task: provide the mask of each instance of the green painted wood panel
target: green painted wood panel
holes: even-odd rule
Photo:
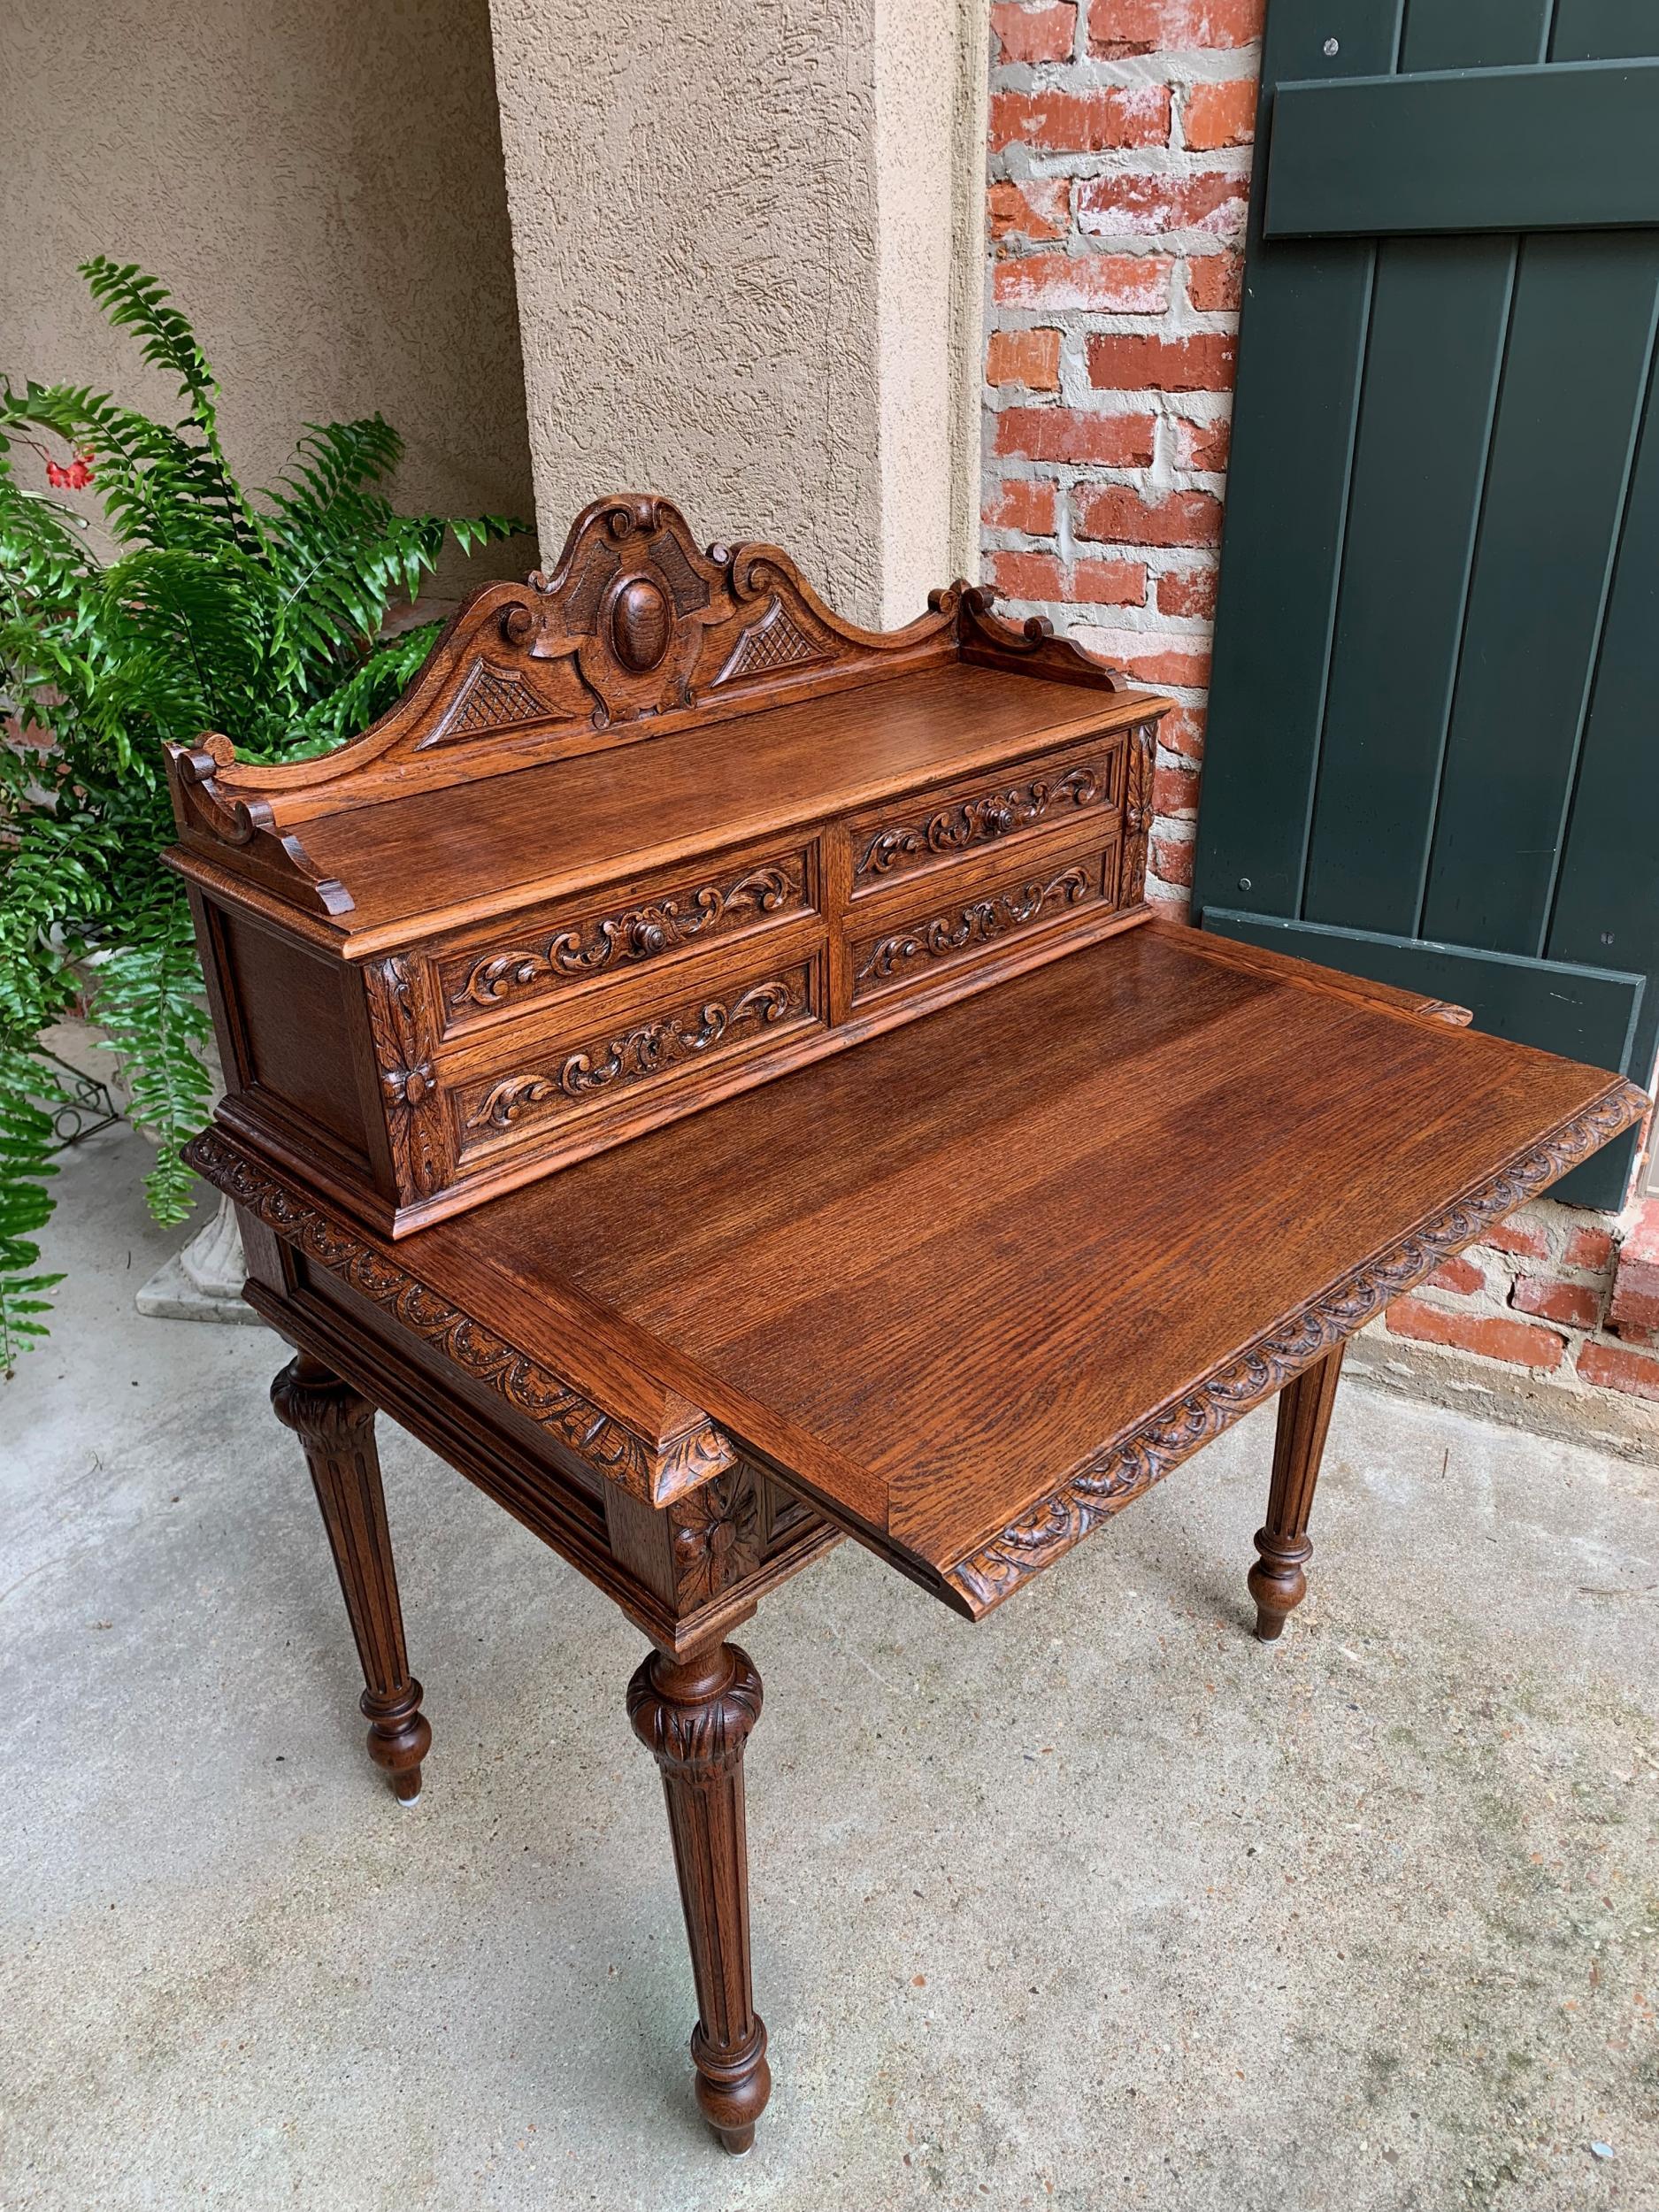
[[[1369,78],[1343,82],[1280,83],[1276,90],[1263,234],[1271,239],[1597,228],[1659,223],[1659,168],[1651,150],[1659,134],[1659,60],[1630,60]]]
[[[1557,62],[1592,60],[1624,56],[1651,56],[1659,46],[1655,0],[1558,0],[1548,58]]]
[[[1429,880],[1418,930],[1425,937],[1522,953],[1542,950],[1554,873],[1648,371],[1659,280],[1659,237],[1603,234],[1529,238],[1523,242],[1438,810]]]
[[[1605,1067],[1617,1068],[1623,1060],[1639,1018],[1645,981],[1644,975],[1535,959],[1375,933],[1365,933],[1222,908],[1207,916],[1207,922],[1225,935],[1472,1009],[1478,1026],[1490,1033]]]
[[[1659,1036],[1659,426],[1647,432],[1659,276],[1659,195],[1642,228],[1516,235],[1528,210],[1513,189],[1502,223],[1461,231],[1470,210],[1450,196],[1409,235],[1277,237],[1264,233],[1262,208],[1286,157],[1286,80],[1347,92],[1357,78],[1448,73],[1479,96],[1495,65],[1562,67],[1659,50],[1656,0],[1412,0],[1402,24],[1393,0],[1351,0],[1340,20],[1299,0],[1270,0],[1243,329],[1194,903],[1203,926],[1473,1005],[1480,1025],[1649,1079]],[[1624,1139],[1570,1177],[1561,1194],[1587,1205],[1620,1203],[1633,1147]],[[1605,114],[1575,130],[1574,161],[1617,182],[1631,159]],[[1485,142],[1479,96],[1455,134],[1491,179],[1516,164]],[[1403,143],[1389,157],[1414,191],[1444,150]],[[1658,133],[1642,128],[1642,162],[1659,178]]]
[[[1378,249],[1361,414],[1348,503],[1336,640],[1325,710],[1311,843],[1300,910],[1308,919],[1408,934],[1416,929],[1430,855],[1435,803],[1517,259],[1513,240],[1387,239]],[[1536,58],[1549,29],[1551,0],[1466,3],[1409,12],[1399,62],[1405,70],[1498,65]],[[1401,607],[1407,594],[1413,610],[1409,648],[1402,643]]]
[[[1252,430],[1233,448],[1222,552],[1220,601],[1205,773],[1206,800],[1214,778],[1217,838],[1205,850],[1204,868],[1217,897],[1245,891],[1271,908],[1295,903],[1302,881],[1335,601],[1373,260],[1371,245],[1299,246],[1259,257],[1252,236],[1234,411]],[[1371,0],[1358,24],[1345,23],[1338,56],[1324,57],[1331,12],[1320,0],[1273,0],[1263,47],[1263,83],[1283,71],[1363,73],[1390,66],[1396,51],[1403,0]],[[1263,702],[1273,700],[1274,747],[1265,752],[1257,739]],[[1274,517],[1271,557],[1261,543],[1262,517]]]

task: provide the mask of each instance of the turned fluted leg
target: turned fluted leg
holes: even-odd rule
[[[1345,1348],[1342,1342],[1283,1387],[1279,1394],[1274,1460],[1266,1523],[1254,1539],[1259,1557],[1247,1578],[1257,1609],[1256,1636],[1263,1640],[1277,1640],[1288,1617],[1306,1595],[1305,1567],[1313,1549],[1307,1529]]]
[[[653,1651],[628,1685],[627,1710],[636,1733],[652,1752],[661,1769],[699,2008],[691,2045],[699,2106],[728,2152],[748,2151],[771,2090],[764,2025],[753,2008],[750,1971],[747,1855],[742,1761],[747,1738],[760,1711],[763,1690],[756,1668],[741,1648],[723,1643],[680,1662]]]
[[[349,1384],[307,1355],[300,1354],[273,1379],[271,1394],[277,1415],[302,1440],[334,1560],[366,1684],[359,1705],[367,1720],[370,1756],[388,1773],[396,1796],[407,1804],[420,1794],[422,1763],[430,1747],[431,1729],[420,1709],[422,1686],[410,1673],[373,1427],[374,1407]]]

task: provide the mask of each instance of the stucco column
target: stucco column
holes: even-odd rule
[[[496,73],[524,349],[538,518],[549,559],[571,516],[594,495],[623,488],[667,493],[706,536],[773,538],[795,555],[834,605],[864,621],[896,622],[919,611],[928,586],[970,569],[975,549],[982,270],[984,11],[979,0],[620,0],[599,12],[559,0],[491,0]]]

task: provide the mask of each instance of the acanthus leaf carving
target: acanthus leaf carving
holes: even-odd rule
[[[1110,772],[1100,764],[1075,764],[1057,772],[1047,772],[1014,785],[1002,785],[979,796],[953,803],[919,819],[884,826],[869,838],[855,863],[854,881],[882,878],[909,864],[954,853],[1035,825],[1066,808],[1081,810],[1101,805],[1110,796]]]
[[[1148,837],[1153,811],[1155,725],[1148,723],[1136,726],[1130,733],[1127,777],[1124,809],[1124,832],[1120,862],[1118,904],[1126,907],[1140,903],[1144,895]]]
[[[804,903],[804,867],[799,856],[746,870],[729,884],[707,883],[563,928],[541,942],[488,954],[477,961],[449,999],[451,1006],[494,1007],[518,991],[556,976],[580,978],[602,972],[611,966],[649,959],[704,933],[718,934],[747,918],[787,911]]]
[[[465,1114],[465,1126],[471,1131],[506,1131],[539,1107],[577,1102],[615,1083],[640,1082],[753,1030],[772,1026],[803,1011],[807,1002],[805,979],[800,972],[748,987],[731,1001],[716,999],[640,1024],[601,1044],[568,1053],[554,1071],[524,1071],[495,1081]]]
[[[399,1186],[428,1196],[447,1180],[449,1160],[422,984],[409,959],[397,956],[368,963],[363,974],[371,1037],[381,1086],[388,1105],[387,1127]]]
[[[1094,887],[1087,869],[1075,864],[1048,879],[1001,891],[876,941],[856,971],[855,982],[883,982],[902,974],[918,961],[937,959],[1028,926],[1057,906],[1071,907],[1087,898]]]

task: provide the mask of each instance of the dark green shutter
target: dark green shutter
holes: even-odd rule
[[[1203,926],[1472,1006],[1478,1026],[1648,1079],[1659,1034],[1659,411],[1652,410],[1659,260],[1659,4],[1643,0],[1270,0],[1195,883],[1195,910]],[[1634,1141],[1626,1138],[1569,1178],[1561,1194],[1586,1205],[1620,1202]]]

